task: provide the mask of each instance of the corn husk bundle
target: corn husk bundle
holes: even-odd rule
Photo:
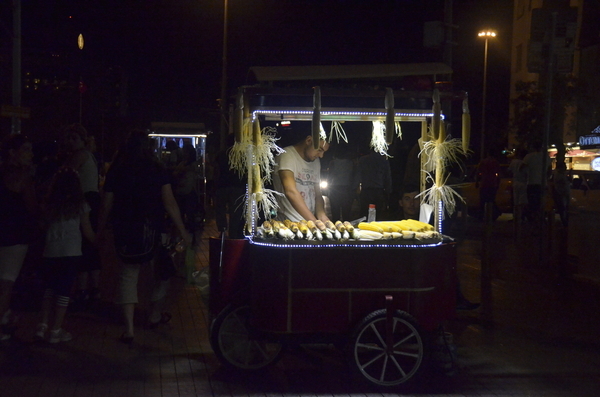
[[[329,136],[327,141],[330,142],[332,141],[334,135],[335,135],[338,143],[342,140],[347,143],[348,143],[348,139],[345,131],[342,126],[342,124],[338,121],[332,121],[330,132]]]
[[[462,118],[462,148],[465,155],[469,151],[471,122],[468,104],[468,99],[466,96],[462,104],[463,111]]]

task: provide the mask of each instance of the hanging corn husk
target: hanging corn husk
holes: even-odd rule
[[[395,121],[394,98],[394,94],[392,88],[387,87],[386,90],[385,98],[386,118],[385,122],[386,132],[385,137],[387,145],[391,145],[393,142],[395,126]]]
[[[383,155],[387,155],[387,150],[388,146],[385,137],[385,123],[380,121],[373,121],[372,136],[370,146],[377,152]]]
[[[469,151],[470,137],[471,122],[467,96],[464,97],[462,104],[463,113],[462,116],[462,148],[465,155]]]
[[[402,139],[402,132],[401,125],[399,121],[396,121],[395,124],[395,128],[396,134],[399,139]]]
[[[320,129],[319,140],[322,140],[327,141],[327,134],[321,122],[320,124]],[[328,138],[331,139],[331,138],[332,137]]]
[[[321,92],[319,86],[313,87],[314,91],[313,98],[313,104],[312,127],[312,132],[313,148],[318,150],[319,146],[322,127],[321,122]]]
[[[439,137],[439,132],[441,120],[441,107],[439,90],[434,88],[433,95],[433,109],[432,107],[433,114],[431,131],[431,135],[432,139],[437,140]]]
[[[462,151],[462,141],[457,139],[446,140],[442,141],[439,139],[425,142],[424,147],[420,154],[428,161],[424,165],[424,169],[428,169],[427,174],[427,179],[433,182],[433,186],[423,192],[424,201],[435,208],[438,208],[439,202],[443,202],[446,212],[450,215],[455,211],[456,205],[455,195],[463,200],[461,196],[451,187],[446,185],[448,176],[445,172],[446,167],[450,164],[459,162]],[[440,130],[440,138],[445,136],[445,128]],[[431,175],[431,170],[435,170],[435,180]]]
[[[439,187],[435,181],[432,186],[418,195],[423,197],[423,202],[427,203],[437,209],[439,204],[441,201],[444,205],[445,212],[449,215],[452,215],[456,209],[457,200],[464,202],[463,197],[452,187],[446,184],[447,176]],[[433,181],[431,174],[427,172],[427,178],[429,181]],[[438,230],[441,228],[437,227],[435,228]]]
[[[344,129],[339,121],[332,121],[330,133],[328,140],[328,142],[331,142],[334,134],[335,134],[338,143],[342,140],[348,143],[348,139]]]
[[[247,161],[246,157],[248,148],[252,143],[252,136],[251,132],[252,126],[251,118],[244,118],[241,122],[242,124],[240,140],[235,142],[229,153],[229,165],[230,169],[234,170],[241,176],[245,175],[248,172]]]

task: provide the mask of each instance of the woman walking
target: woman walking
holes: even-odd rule
[[[51,324],[49,342],[55,343],[68,341],[72,339],[71,334],[63,329],[63,322],[70,299],[72,289],[82,257],[82,233],[91,244],[95,244],[95,234],[92,229],[89,216],[90,208],[84,197],[78,173],[71,168],[63,167],[55,174],[47,196],[42,205],[42,220],[46,228],[46,235],[43,255],[44,263],[41,270],[46,286],[42,303],[41,320],[36,329],[36,338],[45,339],[50,322],[50,318],[53,311],[53,320]]]
[[[131,132],[125,143],[119,150],[106,176],[99,230],[104,230],[109,214],[113,225],[115,248],[122,263],[117,303],[121,304],[125,321],[125,330],[121,337],[121,341],[130,344],[134,337],[134,309],[138,301],[137,286],[141,263],[152,262],[158,244],[159,232],[164,221],[165,209],[186,243],[191,245],[192,237],[185,227],[171,187],[171,178],[169,173],[152,152],[153,144],[146,132],[136,130]],[[168,281],[161,280],[155,266],[151,266],[155,282],[151,300],[152,304],[151,312],[148,320],[151,326],[167,322],[171,315],[162,311],[167,293]]]

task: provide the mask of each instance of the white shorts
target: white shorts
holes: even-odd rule
[[[28,244],[17,244],[19,245],[6,246],[0,247],[0,280],[5,280],[14,282],[17,278],[21,270],[28,248]]]

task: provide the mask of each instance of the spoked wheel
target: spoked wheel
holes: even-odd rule
[[[415,321],[408,313],[396,310],[391,317],[389,327],[386,318],[386,310],[378,310],[368,315],[356,328],[349,342],[350,361],[351,369],[374,385],[390,387],[402,384],[412,379],[421,367],[423,362],[425,346]]]
[[[222,363],[234,368],[246,370],[257,370],[265,367],[277,361],[282,352],[282,346],[280,342],[275,342],[262,339],[249,327],[250,306],[227,306],[217,317],[214,321],[211,328],[211,344],[214,351],[217,356]]]

